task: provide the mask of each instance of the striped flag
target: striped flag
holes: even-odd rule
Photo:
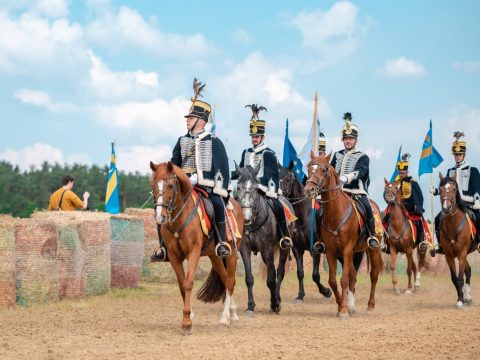
[[[394,171],[391,177],[390,182],[394,182],[397,178],[398,174],[399,174],[397,166],[398,162],[400,162],[401,158],[401,152],[402,146],[401,144],[398,152],[397,161],[396,160]]]
[[[105,204],[105,211],[114,214],[120,213],[119,188],[119,183],[114,144],[112,142],[112,149],[110,166],[107,181],[106,193]]]
[[[433,168],[439,166],[443,160],[442,156],[438,152],[433,146],[432,133],[432,122],[430,119],[430,126],[422,146],[422,150],[419,163],[419,177],[425,173],[433,173]]]

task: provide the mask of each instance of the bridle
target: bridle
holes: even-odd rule
[[[251,209],[252,213],[252,218],[249,224],[244,224],[250,229],[248,229],[251,233],[259,228],[267,221],[268,217],[268,212],[266,212],[266,216],[263,220],[256,224],[255,224],[257,217],[258,213],[258,206],[260,202],[260,195],[258,191],[258,187],[254,187],[255,190],[253,195],[253,191],[249,189],[244,192],[243,196],[238,198],[238,202],[242,209]],[[245,200],[250,198],[253,205],[251,207],[247,206],[244,206]],[[256,180],[252,178],[247,179],[255,182]]]
[[[386,204],[393,204],[397,203],[397,199],[399,195],[399,193],[394,191],[392,183],[389,183],[389,186],[385,188],[384,200],[388,203]],[[387,195],[391,195],[392,196],[390,200],[388,199]]]
[[[291,194],[295,184],[295,177],[296,175],[291,170],[286,173],[288,174],[279,180],[281,189],[282,189],[282,195],[289,200],[290,204],[293,206],[304,201],[305,201],[306,197],[305,196],[299,197],[289,197],[290,193]],[[288,189],[284,191],[283,184],[285,179],[288,179],[288,183],[289,185]]]
[[[442,209],[442,213],[445,215],[451,216],[455,215],[458,211],[459,208],[456,199],[456,193],[458,190],[456,184],[451,182],[448,182],[445,186],[445,191],[446,193],[450,193],[450,191],[447,187],[446,185],[451,185],[455,186],[455,190],[453,193],[453,197],[451,197],[446,195],[442,197],[441,196]],[[451,207],[450,210],[445,210],[444,205],[443,207],[444,202],[450,202]]]
[[[330,188],[323,188],[326,181],[329,181],[331,176],[330,171],[330,164],[312,164],[313,171],[307,180],[307,184],[312,183],[314,187],[315,198],[320,198],[316,200],[322,204],[324,204],[334,200],[342,193],[341,189],[343,185],[341,184],[335,186]],[[330,191],[337,191],[337,194],[331,198],[327,200],[321,200],[321,195]],[[321,182],[318,181],[317,172],[322,168],[326,173]],[[313,180],[312,176],[313,177],[317,177],[317,181]],[[319,166],[318,168],[314,168],[315,165]]]

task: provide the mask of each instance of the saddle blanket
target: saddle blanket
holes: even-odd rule
[[[279,199],[282,205],[285,215],[286,220],[288,225],[297,220],[299,220],[298,219],[295,214],[294,210],[290,202],[283,197],[279,197]]]
[[[411,229],[413,236],[413,240],[414,244],[416,242],[417,234],[417,228],[414,224],[414,222],[421,221],[422,221],[422,224],[424,231],[425,240],[430,243],[433,248],[433,238],[432,236],[430,227],[427,221],[421,216],[417,214],[411,214],[406,211],[404,211],[405,216],[409,219],[409,225]],[[387,207],[384,212],[385,215],[389,214],[388,207]],[[385,223],[383,224],[385,229],[389,226]]]
[[[375,233],[378,235],[382,235],[383,237],[384,232],[384,228],[382,222],[381,215],[377,209],[374,205],[370,203],[372,210],[374,218],[375,228]],[[362,230],[364,226],[364,220],[358,208],[356,201],[352,200],[352,203],[356,213],[360,228]]]
[[[241,234],[239,233],[238,226],[235,215],[233,211],[226,208],[227,232],[227,240],[232,241],[236,238],[241,238]],[[203,232],[207,237],[210,232],[212,225],[210,218],[207,214],[203,200],[202,198],[197,209],[197,211]],[[198,190],[194,189],[191,195],[195,203],[198,197]],[[231,205],[230,200],[229,203]]]

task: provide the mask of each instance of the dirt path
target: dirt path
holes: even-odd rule
[[[243,279],[239,277],[236,298],[239,305],[240,321],[228,328],[219,325],[221,304],[207,305],[194,301],[194,335],[180,336],[181,298],[176,285],[143,283],[141,289],[112,291],[107,295],[80,301],[72,301],[26,308],[0,310],[0,358],[67,359],[101,359],[162,358],[208,359],[227,358],[288,359],[347,358],[378,359],[395,358],[478,359],[480,355],[480,282],[477,274],[472,282],[474,304],[461,311],[456,310],[454,289],[446,275],[422,277],[422,289],[414,296],[394,295],[391,288],[389,275],[383,275],[379,285],[375,314],[369,316],[365,313],[368,291],[367,278],[362,275],[357,290],[357,314],[348,321],[341,321],[336,318],[336,306],[332,300],[321,299],[311,282],[307,282],[305,303],[300,305],[292,303],[297,290],[294,272],[290,272],[283,288],[283,307],[280,315],[269,314],[267,287],[258,279],[255,287],[257,314],[253,317],[245,317],[246,292]],[[400,277],[400,285],[405,287],[405,278]]]

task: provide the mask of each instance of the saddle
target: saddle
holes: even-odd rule
[[[352,204],[355,210],[359,224],[360,229],[360,233],[362,236],[367,232],[365,224],[366,220],[366,212],[363,206],[360,202],[357,197],[349,195],[352,200]],[[374,218],[375,228],[375,234],[384,234],[384,228],[382,222],[381,215],[377,209],[372,203],[369,198],[370,207],[371,206]]]

